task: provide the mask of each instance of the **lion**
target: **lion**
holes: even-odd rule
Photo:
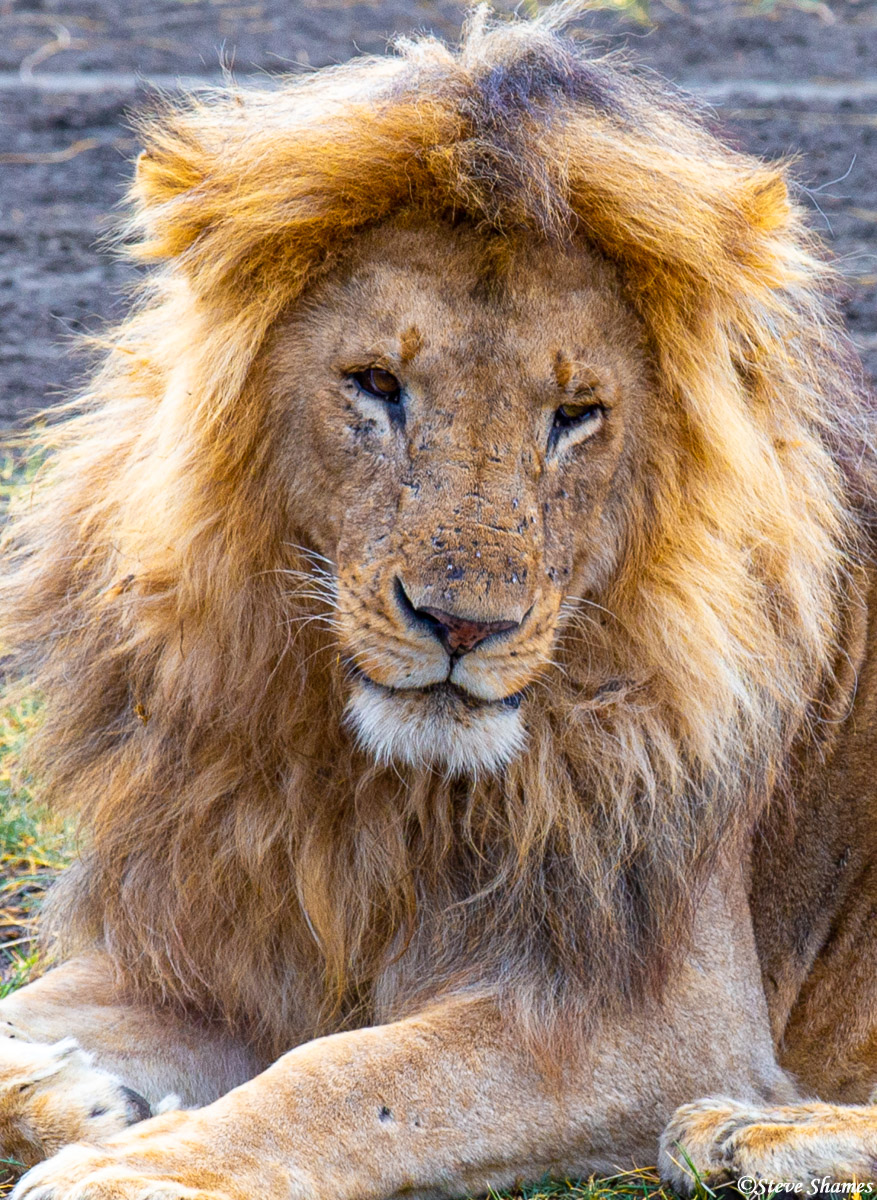
[[[815,1177],[869,1181],[877,1154],[877,988],[873,974],[877,719],[874,408],[836,313],[834,275],[778,167],[727,147],[686,99],[651,75],[567,32],[569,4],[531,21],[474,15],[456,49],[424,35],[392,53],[252,89],[228,86],[159,101],[143,121],[127,248],[150,268],[132,314],[109,335],[91,385],[47,435],[55,452],[6,535],[2,637],[11,665],[46,701],[30,759],[41,796],[81,819],[81,852],[53,889],[42,922],[50,969],[0,1004],[9,1055],[0,1057],[0,1128],[30,1155],[15,1200],[353,1200],[474,1194],[551,1174],[572,1177],[655,1163],[679,1190],[746,1177],[800,1187]],[[53,1138],[27,1093],[50,1059]],[[73,1073],[54,1061],[75,1040]]]

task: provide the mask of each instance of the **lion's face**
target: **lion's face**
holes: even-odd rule
[[[636,445],[659,420],[646,401],[649,387],[640,331],[608,266],[584,249],[572,252],[538,246],[512,252],[465,229],[406,220],[367,234],[278,332],[269,365],[289,422],[290,509],[311,545],[335,565],[337,588],[336,628],[349,678],[348,720],[363,744],[379,759],[427,764],[459,774],[494,769],[510,760],[525,743],[527,687],[548,666],[568,602],[600,589],[622,555],[624,484],[635,468]]]

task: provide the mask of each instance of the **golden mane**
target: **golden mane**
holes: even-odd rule
[[[398,53],[251,90],[230,86],[162,102],[140,127],[145,147],[132,190],[136,257],[155,264],[137,309],[116,331],[78,412],[50,431],[56,451],[35,505],[10,527],[2,586],[3,644],[46,698],[45,719],[31,750],[45,797],[83,815],[83,856],[57,886],[47,923],[63,954],[98,940],[109,947],[132,986],[238,1024],[273,1052],[324,1028],[403,1012],[422,988],[491,987],[532,1016],[574,1015],[654,993],[681,947],[698,881],[721,846],[750,830],[826,688],[874,471],[864,395],[824,286],[829,274],[778,169],[725,147],[678,96],[614,56],[598,58],[561,31],[562,17],[496,24],[478,13],[455,51],[430,38],[400,43]],[[359,752],[342,726],[344,680],[316,611],[306,533],[285,506],[275,455],[277,419],[265,394],[260,354],[274,324],[362,230],[407,208],[553,248],[579,237],[614,263],[645,328],[662,404],[685,414],[679,443],[650,449],[654,470],[631,482],[622,567],[604,594],[578,601],[556,649],[559,666],[533,706],[528,751],[499,778],[449,783],[430,773],[378,768]]]

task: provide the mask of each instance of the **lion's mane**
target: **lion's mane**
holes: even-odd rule
[[[9,530],[2,593],[4,645],[47,700],[32,759],[44,796],[83,815],[83,853],[57,887],[47,922],[62,954],[99,942],[109,948],[131,986],[237,1024],[273,1053],[320,1029],[402,1013],[427,989],[482,987],[498,991],[537,1025],[558,1011],[576,1017],[656,993],[684,940],[697,887],[721,845],[736,846],[783,777],[794,741],[818,726],[874,480],[867,403],[824,285],[830,276],[778,169],[725,147],[682,98],[614,56],[602,57],[561,30],[561,18],[495,24],[477,14],[456,51],[430,38],[400,43],[395,54],[253,89],[229,86],[160,102],[144,120],[128,252],[154,265],[133,314],[112,333],[88,391],[50,435],[54,453],[43,485]],[[274,325],[359,232],[405,208],[554,247],[579,236],[613,262],[644,325],[658,387],[654,402],[682,415],[657,477],[631,481],[622,568],[605,593],[577,601],[557,645],[558,666],[528,704],[529,750],[499,778],[449,782],[427,771],[379,769],[359,752],[342,726],[343,680],[329,634],[314,616],[322,594],[306,536],[286,507],[260,353]]]

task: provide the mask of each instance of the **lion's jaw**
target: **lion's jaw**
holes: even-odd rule
[[[621,553],[618,510],[624,493],[613,494],[628,437],[647,408],[639,327],[626,308],[611,270],[583,246],[562,251],[494,245],[474,230],[406,217],[364,235],[352,255],[315,286],[307,305],[279,330],[270,365],[290,419],[292,508],[304,539],[334,565],[332,626],[346,693],[343,722],[376,761],[474,776],[499,771],[526,747],[528,713],[539,697],[530,685],[552,667],[561,607],[574,596],[599,595]]]

